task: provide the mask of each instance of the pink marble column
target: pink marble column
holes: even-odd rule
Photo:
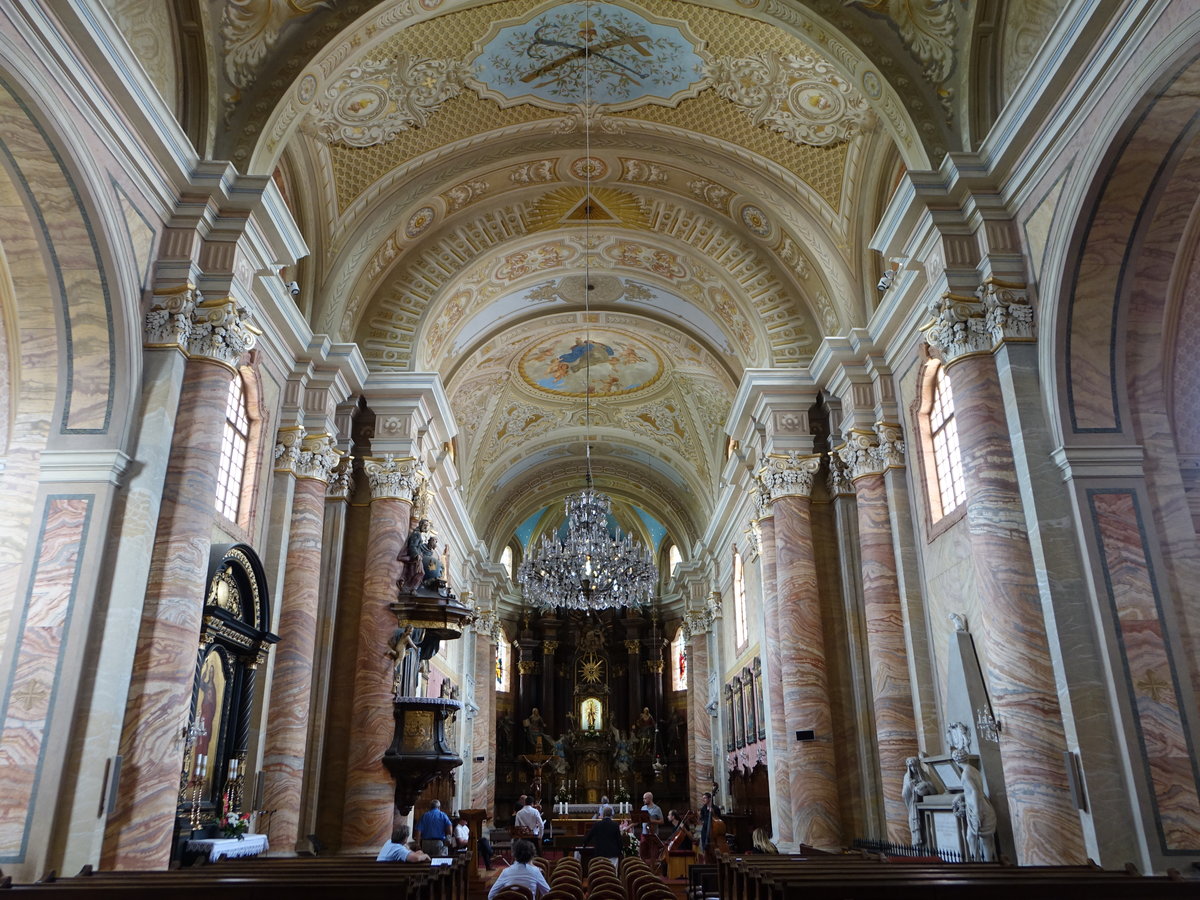
[[[1071,802],[1064,756],[1067,747],[1042,608],[1004,411],[1005,403],[990,348],[1006,337],[1002,324],[1008,312],[997,308],[992,294],[986,320],[984,302],[947,294],[933,307],[938,320],[927,334],[930,344],[943,350],[952,391],[967,498],[967,519],[987,650],[987,680],[994,713],[1001,722],[1000,751],[1017,859],[1020,864],[1078,864],[1086,859],[1079,816]],[[1027,306],[1019,321],[1032,321]]]
[[[911,842],[907,808],[901,796],[907,757],[917,756],[918,748],[894,546],[884,473],[886,464],[874,433],[853,432],[839,453],[846,464],[855,489],[862,576],[863,602],[880,776],[888,841],[904,844]]]
[[[478,709],[473,722],[472,739],[472,755],[477,760],[482,756],[483,762],[475,762],[471,768],[470,807],[494,812],[495,793],[494,776],[496,761],[496,699],[495,672],[497,647],[495,613],[490,609],[476,620],[474,665],[475,681],[475,703]]]
[[[327,482],[339,456],[328,434],[306,437],[292,453],[276,454],[285,465],[276,470],[280,477],[299,476],[293,494],[282,602],[268,712],[268,722],[262,770],[264,808],[274,810],[270,823],[272,848],[289,856],[295,851],[298,840],[317,625]]]
[[[185,368],[153,550],[120,745],[123,761],[121,787],[113,814],[108,819],[100,865],[111,870],[167,868],[178,798],[183,749],[182,734],[188,723],[195,674],[215,510],[216,487],[228,389],[235,361],[253,345],[254,337],[244,326],[244,313],[230,300],[201,302],[189,320],[185,312],[174,313],[172,319],[186,335],[190,356]]]
[[[777,585],[777,567],[774,518],[768,506],[758,524],[760,535],[760,557],[765,620],[768,626],[765,630],[765,647],[767,694],[766,698],[771,725],[769,775],[772,792],[772,817],[775,825],[774,834],[778,843],[791,844],[793,840],[792,808],[788,767],[788,734],[783,699],[781,641],[780,630],[773,626],[779,619],[779,599]]]
[[[415,460],[386,457],[364,459],[364,468],[371,486],[372,498],[362,595],[342,825],[342,852],[348,854],[376,852],[392,830],[394,813],[394,782],[382,764],[382,757],[391,740],[394,726],[392,701],[393,665],[384,652],[397,620],[388,605],[395,601],[401,565],[397,558],[409,534],[412,497],[418,481],[418,466]]]
[[[770,492],[775,523],[776,575],[779,604],[777,626],[780,635],[781,677],[786,728],[785,739],[791,741],[788,765],[794,841],[832,850],[842,845],[838,789],[823,629],[812,541],[810,491],[821,460],[816,456],[771,456],[761,478]],[[795,731],[814,731],[814,741],[795,741]]]
[[[692,802],[698,809],[702,793],[713,790],[715,775],[713,765],[711,718],[707,709],[709,666],[707,622],[702,613],[699,618],[693,616],[689,620],[688,654],[689,736],[692,788]],[[637,789],[627,784],[628,788],[636,795]]]

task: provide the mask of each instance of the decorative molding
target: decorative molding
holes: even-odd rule
[[[234,369],[239,358],[254,347],[260,331],[251,324],[249,313],[231,297],[209,300],[203,300],[196,304],[192,317],[192,323],[188,339],[188,356],[207,358]]]
[[[810,497],[814,481],[814,477],[819,470],[821,461],[821,455],[803,455],[793,452],[785,455],[773,454],[768,457],[758,476],[764,488],[769,494],[772,503],[781,498],[791,496]]]
[[[855,494],[855,490],[848,466],[841,454],[843,448],[839,447],[829,454],[830,465],[828,479],[828,488],[832,496],[851,494]]]
[[[906,448],[903,436],[902,425],[880,421],[873,426],[880,443],[876,451],[881,462],[885,468],[903,468],[906,464]]]
[[[1024,341],[1036,341],[1034,315],[1025,284],[1008,282],[989,277],[980,288],[983,304],[986,310],[986,323],[993,340],[997,344],[1007,340]]]
[[[38,483],[43,484],[84,483],[107,483],[118,487],[132,459],[123,452],[115,449],[91,450],[82,449],[66,450],[54,450],[46,449],[40,455],[38,461]]]
[[[394,59],[362,62],[347,69],[344,75],[331,83],[312,109],[316,133],[329,142],[362,148],[392,141],[401,133],[426,125],[429,119],[445,102],[458,94],[471,70],[466,61],[450,59],[431,59],[400,54]]]
[[[201,296],[193,284],[188,283],[167,289],[156,289],[153,293],[152,305],[144,320],[144,345],[148,348],[174,348],[186,351],[192,327],[192,313]]]
[[[235,87],[244,89],[255,82],[259,65],[263,63],[277,42],[282,29],[291,19],[308,15],[320,8],[327,6],[326,0],[229,0],[224,5],[221,24],[226,76]],[[228,99],[231,105],[237,99],[235,95]]]
[[[824,147],[847,141],[866,128],[871,115],[866,99],[838,74],[831,63],[813,54],[797,55],[769,51],[745,58],[720,57],[706,68],[718,95],[742,108],[756,125],[764,125],[795,144]]]
[[[369,482],[373,500],[382,499],[396,499],[411,503],[414,495],[425,476],[420,462],[416,459],[408,457],[398,459],[387,453],[383,458],[367,457],[363,459],[363,468]]]
[[[624,640],[624,644],[626,652],[631,655],[636,655],[640,653],[640,641],[636,639]]]
[[[878,439],[874,432],[852,430],[846,437],[846,442],[837,449],[836,454],[844,464],[851,481],[867,476],[881,474],[884,468],[878,452]]]
[[[307,436],[303,439],[296,467],[296,477],[312,479],[328,483],[343,453],[334,446],[335,442],[330,434],[325,433]]]
[[[331,473],[327,483],[326,500],[348,500],[353,490],[353,456],[348,454],[341,457]]]
[[[912,53],[922,66],[926,76],[932,83],[940,85],[948,79],[954,68],[957,25],[954,3],[943,0],[937,2],[906,0],[847,0],[848,3],[859,3],[888,17],[895,26]]]
[[[275,462],[274,471],[278,472],[295,474],[300,455],[301,444],[305,435],[305,429],[301,426],[289,426],[278,429],[277,438],[273,453],[273,457]]]
[[[930,346],[941,353],[945,362],[949,363],[965,356],[989,351],[994,343],[989,329],[984,305],[978,298],[946,292],[930,302],[929,310],[934,320],[923,328],[924,336]]]

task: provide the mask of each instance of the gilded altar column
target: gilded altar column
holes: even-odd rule
[[[926,331],[927,342],[942,354],[952,391],[967,501],[967,519],[987,650],[987,682],[995,715],[1002,724],[999,746],[1018,864],[1080,864],[1085,858],[1080,819],[1072,803],[1064,757],[1067,745],[1035,571],[1004,410],[1005,402],[991,349],[1006,340],[1033,341],[1033,314],[1023,290],[990,279],[982,288],[983,299],[946,293],[931,304],[934,321]]]
[[[880,781],[888,841],[905,844],[911,840],[907,808],[902,797],[903,775],[908,757],[917,755],[918,747],[895,553],[884,473],[888,467],[903,465],[903,447],[898,426],[879,424],[877,433],[854,429],[846,437],[846,444],[837,451],[845,465],[856,496],[864,623],[866,635]]]
[[[114,812],[108,819],[101,864],[110,869],[165,869],[168,865],[179,793],[183,735],[189,720],[216,505],[216,490],[228,392],[238,361],[257,340],[245,310],[229,297],[197,301],[198,294],[191,287],[159,302],[147,316],[147,346],[177,348],[187,355],[149,571],[120,744],[123,777]]]
[[[793,840],[824,849],[842,846],[838,790],[824,638],[811,525],[811,489],[820,465],[820,456],[794,453],[769,455],[759,477],[771,498],[775,529],[776,564],[782,693],[785,716],[785,739],[792,743],[788,761]],[[796,740],[796,732],[812,732],[811,739]]]
[[[781,632],[775,625],[779,620],[779,598],[777,588],[777,571],[775,522],[768,494],[759,485],[756,493],[759,506],[760,561],[765,620],[768,626],[764,629],[767,702],[770,720],[769,771],[774,836],[779,843],[790,845],[793,840],[792,808],[789,777],[787,727],[785,718],[781,672]]]
[[[307,435],[295,444],[277,446],[277,472],[280,477],[295,477],[281,609],[278,627],[279,637],[270,692],[269,717],[262,768],[264,808],[274,810],[271,821],[271,837],[276,848],[291,856],[298,842],[305,755],[309,726],[309,715],[320,590],[322,549],[327,486],[333,469],[341,456],[329,434]]]
[[[422,477],[418,460],[388,456],[364,458],[363,467],[371,489],[370,515],[360,615],[342,825],[342,852],[347,854],[375,852],[387,839],[393,826],[395,781],[381,763],[394,731],[393,706],[393,664],[386,655],[387,641],[396,627],[395,617],[388,606],[396,600],[401,564],[398,558],[408,538],[413,496]]]

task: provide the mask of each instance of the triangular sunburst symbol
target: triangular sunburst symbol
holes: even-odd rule
[[[580,185],[553,189],[532,204],[527,215],[529,232],[535,232],[565,225],[598,224],[643,228],[649,228],[648,217],[640,199],[629,192],[608,187],[595,187],[589,191]]]
[[[588,221],[606,223],[616,223],[620,221],[612,214],[593,197],[585,199],[561,220],[564,223]]]

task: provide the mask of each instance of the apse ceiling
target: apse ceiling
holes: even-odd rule
[[[312,250],[300,265],[301,305],[316,331],[359,344],[372,370],[439,372],[458,421],[456,461],[467,506],[494,555],[515,536],[555,527],[562,496],[583,486],[588,445],[595,483],[613,497],[616,520],[649,541],[658,526],[687,554],[713,513],[725,459],[724,419],[745,368],[805,366],[824,337],[866,324],[881,262],[866,246],[883,203],[905,165],[927,168],[956,145],[954,111],[967,4],[860,0],[777,0],[573,2],[414,0],[232,0],[212,4],[213,52],[223,63],[211,92],[223,110],[212,151],[251,171],[274,172]]]

